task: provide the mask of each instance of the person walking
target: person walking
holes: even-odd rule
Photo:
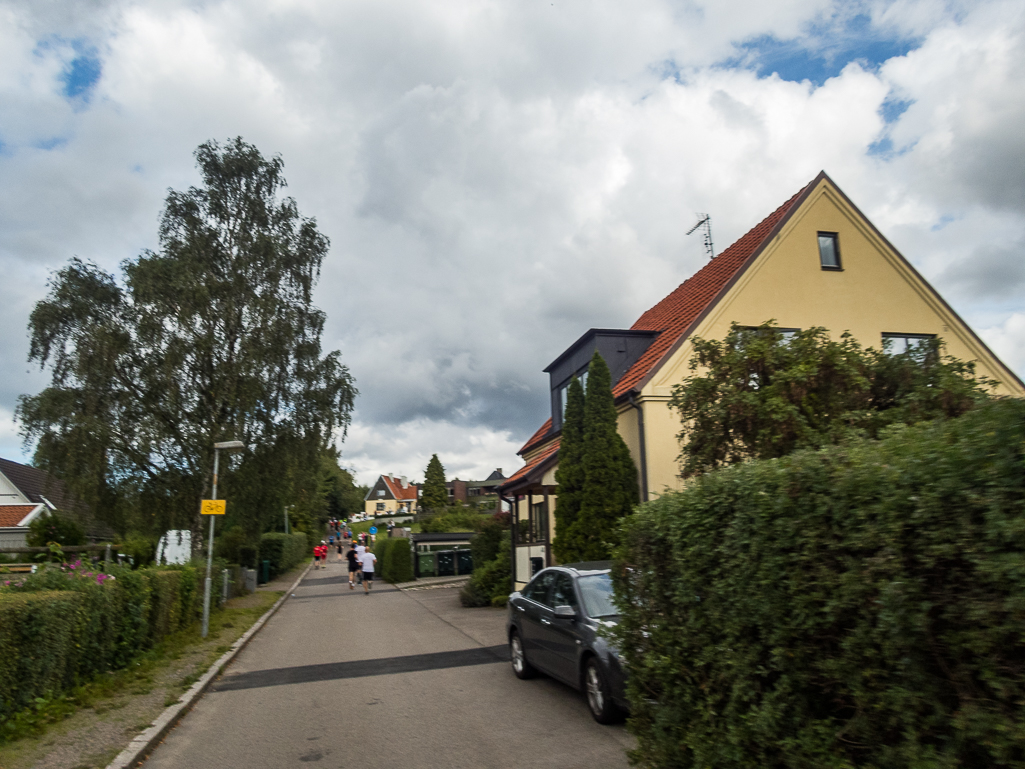
[[[373,582],[375,565],[377,558],[369,548],[360,556],[362,569],[363,585],[365,594],[368,594]]]
[[[357,573],[361,566],[356,548],[355,542],[352,542],[349,549],[345,554],[348,563],[349,583],[350,590],[354,589],[354,581]]]

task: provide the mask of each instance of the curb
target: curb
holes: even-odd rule
[[[469,580],[471,575],[459,575],[449,578],[429,578],[437,581],[428,582],[424,580],[420,580],[412,582],[398,583],[392,585],[400,590],[407,590],[414,589],[418,590],[427,589],[434,587],[448,587],[455,584],[460,584]]]
[[[142,763],[163,738],[194,705],[210,685],[233,660],[293,592],[312,567],[311,562],[279,600],[258,619],[250,629],[240,637],[228,651],[223,654],[191,688],[182,695],[178,702],[166,708],[153,722],[151,726],[132,739],[127,748],[117,755],[105,769],[129,769]]]

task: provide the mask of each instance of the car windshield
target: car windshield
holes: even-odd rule
[[[613,588],[609,573],[598,574],[582,576],[577,581],[583,601],[585,614],[593,618],[599,618],[618,615],[619,613],[613,601]]]

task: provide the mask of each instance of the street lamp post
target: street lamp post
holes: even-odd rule
[[[207,638],[209,627],[209,615],[212,583],[211,577],[215,519],[214,515],[210,515],[210,522],[208,544],[208,556],[205,581],[202,626],[202,637]],[[246,447],[240,440],[214,443],[215,452],[212,485],[212,499],[217,500],[217,491],[219,464],[219,450],[236,451],[242,450]]]

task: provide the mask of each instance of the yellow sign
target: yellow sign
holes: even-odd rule
[[[226,500],[203,500],[201,507],[201,514],[206,515],[224,515],[226,507]]]

